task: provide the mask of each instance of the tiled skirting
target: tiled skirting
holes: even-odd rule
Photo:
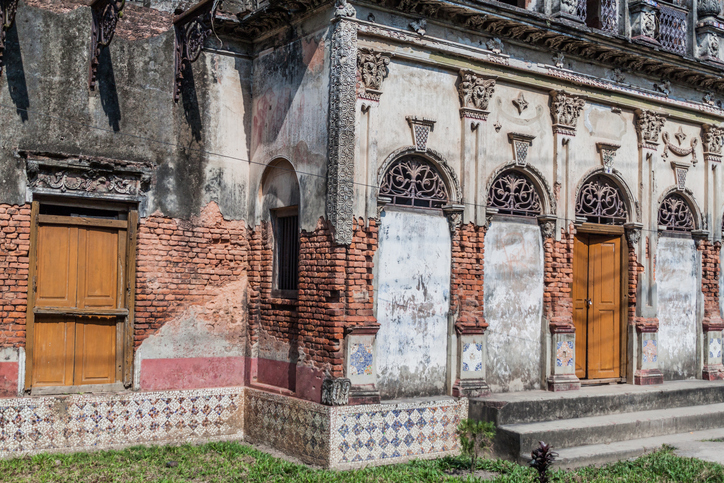
[[[109,395],[83,395],[0,399],[0,458],[52,450],[78,450],[140,444],[151,442],[202,441],[209,438],[223,436],[243,438],[243,387],[199,390],[128,393]]]
[[[264,444],[311,464],[340,469],[456,454],[459,450],[455,430],[461,418],[468,417],[468,399],[443,398],[418,402],[333,407],[244,387],[197,390],[125,393],[112,395],[75,395],[0,399],[0,458],[47,451],[99,449],[148,443],[201,442],[210,439],[243,439]]]

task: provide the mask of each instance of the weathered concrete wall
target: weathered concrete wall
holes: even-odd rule
[[[692,378],[696,376],[697,369],[696,350],[697,335],[696,318],[696,299],[700,289],[697,283],[697,265],[696,248],[693,240],[668,237],[661,237],[658,242],[656,271],[658,284],[659,344],[658,357],[659,367],[667,380]]]
[[[451,242],[447,220],[444,216],[424,212],[400,211],[389,209],[382,218],[379,233],[379,247],[377,285],[377,317],[380,327],[377,337],[377,361],[378,387],[383,398],[391,399],[399,397],[444,394],[446,385],[446,364],[448,345],[447,333],[450,290]]]
[[[495,220],[487,231],[485,239],[485,317],[489,326],[487,330],[487,362],[486,371],[487,381],[493,391],[517,391],[539,388],[542,374],[542,345],[541,341],[543,300],[543,253],[540,229],[536,224],[512,221],[499,221]]]

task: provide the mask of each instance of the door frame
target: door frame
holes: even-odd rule
[[[630,361],[628,347],[629,332],[628,327],[629,289],[629,246],[623,225],[606,225],[590,223],[582,223],[575,226],[576,230],[576,234],[599,235],[620,237],[621,254],[620,265],[621,280],[620,289],[620,359],[621,377],[610,379],[580,379],[582,385],[591,384],[604,384],[608,382],[616,382],[633,383],[633,381],[628,381],[628,365]],[[570,286],[572,297],[573,291],[573,279]],[[572,263],[576,260],[573,256]]]
[[[137,236],[139,216],[137,208],[128,204],[100,202],[89,200],[66,198],[42,198],[33,200],[31,207],[29,259],[26,320],[24,392],[32,391],[35,315],[36,317],[35,300],[37,281],[36,269],[37,263],[38,231],[42,216],[49,220],[56,217],[52,215],[40,215],[40,203],[49,205],[108,210],[127,214],[126,220],[90,219],[81,217],[74,219],[74,223],[82,226],[111,227],[126,231],[126,236],[119,239],[119,246],[122,246],[125,265],[122,275],[123,282],[120,288],[125,308],[114,311],[118,317],[123,317],[122,323],[117,325],[116,340],[117,360],[121,370],[117,372],[115,383],[106,385],[74,386],[64,386],[60,388],[39,388],[36,393],[54,394],[76,392],[80,389],[84,392],[121,390],[132,386],[133,366],[133,352],[136,270]],[[77,316],[82,310],[75,310]]]

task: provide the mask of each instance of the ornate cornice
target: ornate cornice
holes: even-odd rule
[[[92,21],[90,52],[89,81],[89,89],[94,90],[96,86],[97,69],[102,48],[107,47],[112,41],[119,18],[123,16],[123,9],[125,5],[125,0],[95,0],[91,3]]]

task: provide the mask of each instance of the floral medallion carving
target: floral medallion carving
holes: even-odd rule
[[[392,57],[388,54],[380,53],[368,48],[359,48],[357,58],[357,68],[359,79],[360,88],[358,92],[358,97],[371,100],[378,101],[380,97],[382,84],[384,80],[389,74],[389,65]]]
[[[551,112],[554,133],[559,133],[574,136],[576,129],[576,125],[585,103],[583,98],[572,96],[562,91],[550,91],[551,101]]]
[[[468,70],[461,70],[458,86],[458,93],[461,105],[460,116],[465,117],[483,120],[487,119],[489,102],[494,92],[496,82],[496,78],[487,78]]]

